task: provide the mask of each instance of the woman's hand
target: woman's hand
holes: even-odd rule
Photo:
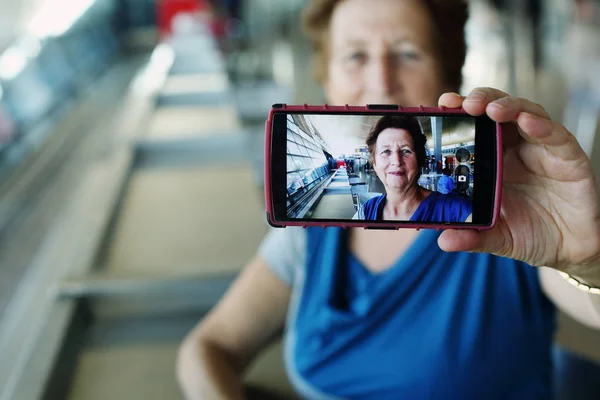
[[[440,98],[439,105],[451,108],[463,108],[468,113],[475,116],[486,114],[493,120],[504,124],[504,140],[505,146],[503,190],[500,217],[495,227],[489,231],[459,230],[447,230],[440,236],[439,246],[446,251],[461,251],[486,252],[523,261],[535,266],[549,266],[579,277],[589,283],[600,285],[600,217],[596,187],[590,161],[572,134],[561,125],[551,120],[546,111],[539,105],[524,99],[513,98],[498,90],[487,88],[478,88],[465,98],[450,92]]]

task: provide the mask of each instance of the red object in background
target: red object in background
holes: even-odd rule
[[[180,13],[192,13],[209,12],[211,8],[209,2],[206,0],[157,0],[157,22],[159,34],[161,38],[168,36],[172,33],[172,22],[175,16]]]
[[[337,160],[337,169],[342,168],[340,167],[345,167],[346,165],[344,160]]]
[[[212,32],[215,37],[220,38],[224,37],[226,35],[227,19],[223,17],[215,17],[211,26]]]
[[[454,157],[449,156],[447,157],[446,158],[446,167],[451,169],[452,171],[454,168],[454,163],[455,165],[454,158]]]

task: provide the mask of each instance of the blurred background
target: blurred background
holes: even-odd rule
[[[272,103],[324,103],[324,98],[308,67],[310,49],[300,30],[298,17],[304,0],[0,0],[0,399],[175,399],[181,396],[175,381],[174,366],[177,348],[184,335],[216,303],[233,278],[254,253],[267,229],[262,184],[264,121]],[[464,71],[464,93],[479,85],[492,86],[538,102],[575,134],[600,173],[600,2],[593,0],[472,0],[468,30],[469,52]],[[600,335],[561,314],[556,341],[566,361],[578,367],[576,377],[599,382]],[[291,397],[277,343],[256,361],[246,377],[249,384]],[[571,378],[556,365],[565,386]],[[577,398],[572,385],[567,398]]]

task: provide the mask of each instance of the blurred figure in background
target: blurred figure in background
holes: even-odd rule
[[[451,169],[446,167],[442,171],[443,174],[438,181],[438,191],[443,194],[447,194],[452,192],[455,188],[454,180],[452,178],[452,173]]]
[[[554,330],[554,302],[591,325],[600,328],[600,316],[589,305],[591,295],[574,289],[555,270],[567,271],[589,286],[600,286],[600,220],[590,162],[569,133],[550,118],[540,106],[489,88],[479,88],[466,97],[458,95],[466,51],[464,28],[469,13],[465,2],[458,0],[310,0],[303,19],[316,51],[316,72],[331,105],[362,105],[370,103],[462,107],[472,115],[488,114],[494,120],[506,124],[507,155],[511,168],[505,171],[501,219],[491,231],[390,231],[286,228],[269,232],[258,252],[221,301],[187,337],[180,350],[176,374],[188,399],[244,399],[243,375],[250,362],[285,328],[285,359],[287,372],[296,391],[306,399],[370,398],[523,399],[551,398],[551,347]],[[552,267],[538,270],[530,265]]]

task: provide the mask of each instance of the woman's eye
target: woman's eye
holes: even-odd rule
[[[391,152],[388,148],[388,150],[385,150],[381,152],[381,155],[383,155],[387,156],[392,153]]]
[[[350,54],[348,57],[349,60],[355,62],[361,62],[365,60],[366,58],[366,54],[363,52],[358,51]]]
[[[394,58],[398,61],[413,61],[418,60],[418,53],[413,51],[400,51],[394,54]]]
[[[408,155],[412,154],[412,151],[408,149],[403,149],[402,151],[403,155]]]

